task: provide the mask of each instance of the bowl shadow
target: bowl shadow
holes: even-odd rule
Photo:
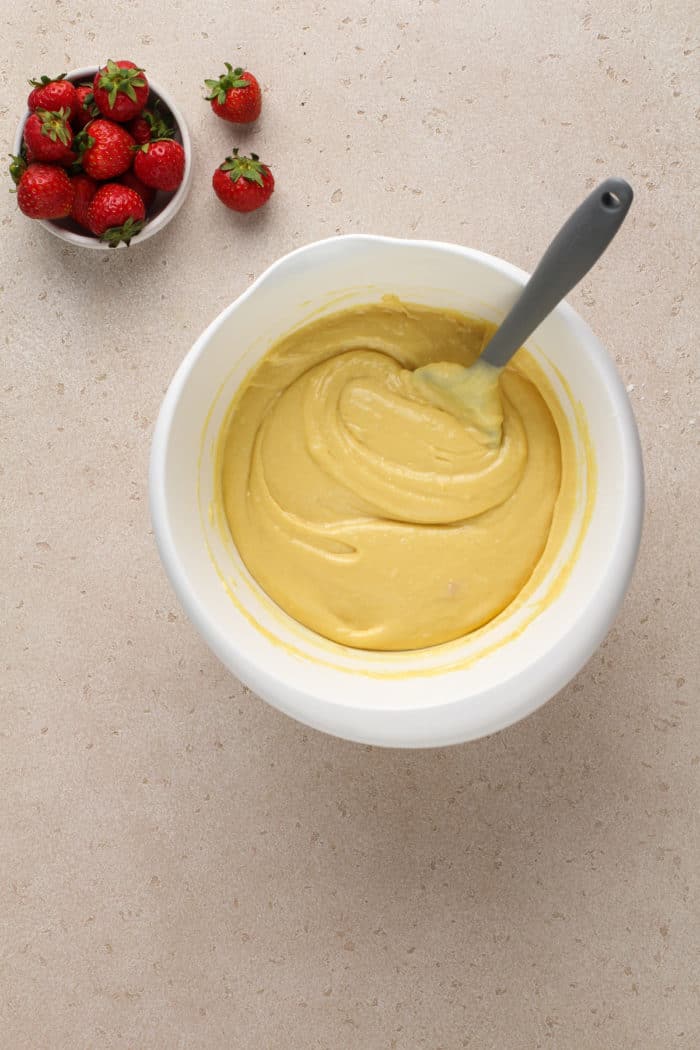
[[[405,751],[352,744],[298,726],[273,711],[264,750],[282,780],[299,778],[300,764],[308,766],[307,791],[296,800],[294,816],[309,832],[308,878],[356,899],[359,887],[376,906],[420,901],[422,917],[474,912],[473,918],[506,906],[514,923],[520,909],[526,909],[536,882],[545,876],[566,887],[571,868],[594,868],[599,857],[616,849],[615,810],[632,791],[645,792],[644,771],[635,766],[636,785],[629,784],[631,763],[626,761],[608,691],[600,687],[608,663],[603,649],[561,693],[529,718],[488,738],[444,749]],[[280,799],[280,818],[289,819],[289,800]]]

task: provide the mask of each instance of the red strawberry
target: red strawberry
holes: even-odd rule
[[[134,172],[148,186],[166,191],[175,191],[183,180],[185,165],[185,153],[181,144],[171,139],[164,139],[144,144],[137,150],[134,162]]]
[[[127,129],[134,139],[137,145],[142,145],[151,140],[151,128],[146,118],[143,114],[126,123]]]
[[[24,127],[23,136],[24,143],[34,159],[41,162],[68,165],[76,158],[70,147],[73,141],[73,133],[67,121],[69,114],[67,109],[51,112],[43,109],[39,109],[28,117]]]
[[[53,165],[38,163],[29,165],[20,176],[17,191],[17,199],[20,210],[27,216],[34,219],[60,219],[70,215],[74,191],[67,173],[61,168]]]
[[[120,183],[136,191],[142,198],[147,211],[151,207],[156,195],[156,191],[154,188],[147,186],[135,175],[133,171],[128,171],[121,176]]]
[[[71,82],[65,79],[66,74],[61,74],[53,79],[43,75],[40,79],[33,79],[28,82],[34,86],[28,97],[27,103],[29,109],[33,112],[39,109],[54,111],[65,109],[69,110],[69,119],[73,118],[77,113],[79,105],[75,87]]]
[[[215,80],[204,80],[209,93],[205,98],[210,101],[212,110],[221,118],[231,123],[249,123],[255,121],[261,113],[262,98],[260,86],[254,75],[240,67],[233,69],[230,63],[225,63],[227,72]]]
[[[238,155],[238,149],[234,149],[232,155],[227,158],[214,173],[212,183],[214,191],[219,199],[230,209],[240,212],[250,212],[262,206],[270,197],[274,189],[274,178],[269,168],[260,162],[257,154],[251,154],[250,158]]]
[[[126,122],[139,114],[145,106],[148,99],[149,91],[148,82],[143,70],[130,61],[122,60],[115,62],[109,59],[106,66],[100,68],[94,77],[93,90],[95,102],[104,116],[119,122]]]
[[[70,179],[74,192],[74,196],[71,211],[71,217],[80,225],[89,229],[88,214],[88,208],[98,189],[97,183],[87,175],[77,174]]]
[[[171,138],[173,134],[173,128],[167,124],[158,99],[152,107],[145,108],[140,115],[128,122],[127,128],[134,138],[137,144],[142,145],[149,141],[157,139],[164,139]]]
[[[115,247],[122,241],[128,245],[133,237],[143,229],[145,217],[145,207],[141,196],[131,188],[115,183],[107,183],[99,188],[88,209],[88,223],[92,232],[111,247]]]
[[[132,162],[134,141],[131,135],[120,125],[105,119],[99,118],[94,120],[76,137],[75,144],[80,152],[80,158],[84,172],[96,180],[105,180],[113,178],[128,170]]]
[[[78,108],[72,122],[74,127],[77,131],[81,130],[93,119],[100,116],[100,112],[94,101],[92,85],[83,84],[76,87],[76,92],[78,99]]]

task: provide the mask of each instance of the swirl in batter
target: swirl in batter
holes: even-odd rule
[[[516,360],[500,374],[480,363],[470,370],[492,328],[485,322],[453,312],[386,300],[338,312],[297,329],[276,343],[247,378],[226,419],[221,456],[221,495],[231,534],[251,575],[287,613],[323,636],[349,646],[386,651],[428,647],[465,635],[494,618],[514,600],[532,574],[546,546],[562,478],[560,434],[537,384],[538,368],[530,358],[524,371]]]

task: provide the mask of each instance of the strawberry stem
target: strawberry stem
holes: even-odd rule
[[[122,68],[110,59],[100,74],[98,86],[108,92],[108,100],[110,108],[114,106],[119,93],[126,94],[131,101],[136,102],[137,98],[135,88],[145,86],[144,70],[140,68]]]
[[[225,62],[227,72],[217,79],[209,79],[205,80],[205,84],[210,93],[204,97],[209,101],[215,100],[221,105],[225,104],[227,92],[232,89],[242,89],[250,86],[250,81],[243,76],[244,72],[243,67],[236,67],[234,70],[230,63]]]
[[[174,133],[174,128],[167,123],[161,105],[160,100],[156,100],[152,108],[143,110],[142,115],[149,127],[152,141],[172,138]]]
[[[43,75],[38,79],[33,78],[28,81],[29,84],[35,87],[44,87],[51,83],[63,80],[66,78],[67,73],[62,73],[54,77],[50,77]]]
[[[260,162],[258,155],[252,153],[249,157],[240,155],[237,146],[220,166],[221,170],[228,173],[231,181],[235,182],[242,177],[263,187],[263,176],[266,172],[266,165]]]
[[[108,228],[99,239],[107,243],[110,248],[116,248],[122,241],[128,247],[132,238],[141,232],[145,224],[145,220],[134,220],[130,216],[122,225]]]
[[[80,131],[74,138],[72,145],[73,150],[77,153],[78,160],[82,159],[83,154],[95,144],[95,138],[89,134],[89,125]]]
[[[8,169],[10,175],[16,187],[19,183],[21,177],[27,169],[27,164],[25,158],[20,155],[15,155],[9,154],[11,162]]]
[[[67,122],[70,113],[68,109],[64,108],[56,111],[49,111],[42,109],[38,109],[35,114],[40,118],[41,126],[41,133],[49,137],[52,142],[60,141],[63,145],[67,145],[69,140],[69,130]]]

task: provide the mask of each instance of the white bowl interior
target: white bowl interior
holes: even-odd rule
[[[607,632],[626,588],[638,547],[642,503],[641,466],[636,430],[625,391],[604,349],[572,309],[562,304],[540,327],[528,347],[550,379],[578,436],[581,474],[579,501],[569,535],[551,574],[524,606],[458,642],[410,653],[368,653],[334,644],[297,624],[270,601],[247,572],[228,535],[218,527],[212,509],[215,447],[223,417],[241,381],[276,338],[314,316],[393,293],[409,301],[454,308],[498,322],[516,297],[526,275],[499,260],[456,246],[359,236],[332,239],[304,248],[279,261],[210,326],[184,361],[167,394],[156,429],[151,466],[151,503],[155,530],[164,564],[189,616],[224,663],[266,699],[309,724],[353,739],[411,747],[470,739],[511,723],[549,698],[579,669]],[[544,597],[581,536],[589,492],[594,495],[587,525],[572,569],[558,595],[544,603]],[[585,415],[591,443],[597,454],[597,478],[590,475],[580,428],[581,412]]]
[[[116,249],[124,249],[144,242],[164,228],[175,216],[182,206],[190,189],[192,177],[192,152],[190,136],[183,115],[168,92],[152,81],[149,76],[150,100],[160,99],[172,115],[174,127],[174,138],[181,143],[185,152],[185,169],[182,182],[173,195],[157,193],[152,212],[142,232],[132,240],[130,246],[120,242]],[[78,232],[71,220],[40,220],[40,224],[52,234],[65,242],[75,246],[98,250],[115,251],[109,245],[92,236]],[[66,78],[76,84],[93,79],[99,66],[80,67],[67,73]],[[21,151],[24,125],[31,112],[27,109],[21,120],[16,133],[12,152],[17,156]]]

